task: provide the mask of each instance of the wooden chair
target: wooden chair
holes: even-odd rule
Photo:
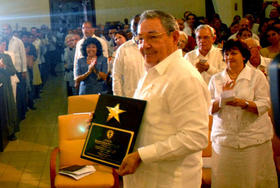
[[[99,96],[98,94],[92,94],[90,95],[80,95],[72,96],[68,97],[68,114],[77,113],[90,112],[94,111],[98,100]]]
[[[208,141],[208,145],[202,152],[202,157],[205,158],[210,158],[212,154],[212,144],[210,138],[212,126],[213,118],[210,114],[209,119],[209,124]],[[203,167],[202,172],[202,183],[201,187],[204,188],[210,188],[211,186],[211,168],[209,168]]]
[[[50,164],[50,168],[51,188],[98,188],[119,188],[119,178],[117,174],[114,169],[101,165],[92,162],[81,158],[80,157],[86,136],[87,134],[88,126],[86,121],[89,119],[90,114],[71,114],[67,115],[62,115],[58,117],[58,122],[59,146],[54,149],[51,154]],[[96,169],[96,172],[79,180],[78,181],[69,177],[64,176],[57,173],[57,167],[62,168],[67,167],[73,165],[88,165],[93,164]],[[60,156],[58,161],[57,156]]]
[[[58,122],[59,146],[54,149],[51,154],[50,165],[50,170],[51,188],[76,188],[74,187],[85,188],[89,187],[93,188],[97,187],[108,188],[106,187],[119,188],[119,177],[115,170],[115,169],[94,163],[80,158],[84,142],[87,134],[88,126],[86,121],[89,119],[90,113],[95,110],[99,95],[81,95],[79,96],[74,96],[68,97],[68,115],[63,115],[58,117]],[[88,164],[93,164],[96,169],[96,172],[77,181],[68,177],[61,175],[57,173],[57,167],[62,168],[73,165],[86,165]]]

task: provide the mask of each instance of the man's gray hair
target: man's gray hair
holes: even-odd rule
[[[214,28],[207,24],[203,24],[199,25],[195,30],[195,32],[196,34],[199,30],[204,29],[209,29],[212,36],[213,38],[215,36],[215,32]]]
[[[152,19],[156,18],[160,19],[162,25],[165,29],[168,35],[172,32],[175,31],[179,31],[179,27],[175,18],[175,17],[170,14],[164,12],[159,10],[146,10],[141,14],[140,19],[138,26],[145,20],[148,19]]]

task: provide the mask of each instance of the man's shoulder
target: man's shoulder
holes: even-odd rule
[[[96,38],[98,40],[102,43],[107,43],[106,40],[105,40],[102,38],[95,35],[93,36],[92,37],[92,38]]]
[[[22,43],[23,44],[22,40],[15,36],[14,36],[10,39],[18,43]]]
[[[116,53],[120,52],[118,53],[122,52],[126,52],[127,50],[136,49],[138,50],[137,45],[131,40],[129,40],[127,41],[120,46],[117,51],[119,51]]]
[[[84,41],[86,39],[82,38],[77,42],[76,46],[80,46]]]
[[[212,47],[209,53],[216,53],[220,55],[222,55],[222,49],[218,47],[212,46]]]
[[[197,70],[195,68],[189,61],[182,57],[181,57],[172,62],[174,64],[169,67],[172,69],[170,69],[173,73],[177,74],[177,73],[188,76],[190,74],[187,72],[197,72]]]
[[[132,39],[130,40],[129,40],[124,43],[119,47],[121,48],[127,48],[132,46],[136,46]]]
[[[192,58],[196,56],[197,52],[197,49],[194,49],[194,50],[187,52],[184,57],[186,60],[187,56],[188,58]]]

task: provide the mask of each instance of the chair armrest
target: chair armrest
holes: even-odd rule
[[[55,188],[55,184],[56,170],[56,162],[57,156],[59,153],[59,148],[57,147],[53,149],[51,153],[50,162],[50,174],[51,188]]]
[[[120,187],[119,182],[119,176],[117,172],[116,173],[116,169],[112,168],[112,173],[114,177],[114,183],[113,188],[119,188]]]

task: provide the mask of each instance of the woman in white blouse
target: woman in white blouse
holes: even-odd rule
[[[245,44],[237,40],[229,40],[223,47],[223,55],[227,66],[225,70],[213,76],[210,81],[209,86],[211,97],[212,107],[210,110],[213,116],[213,125],[211,134],[212,146],[212,158],[213,162],[212,169],[212,188],[233,188],[237,188],[273,187],[277,188],[277,177],[273,157],[273,153],[271,144],[271,140],[273,133],[273,129],[271,121],[268,115],[268,110],[270,107],[269,85],[264,75],[259,70],[250,68],[245,64],[250,57],[250,53]]]

